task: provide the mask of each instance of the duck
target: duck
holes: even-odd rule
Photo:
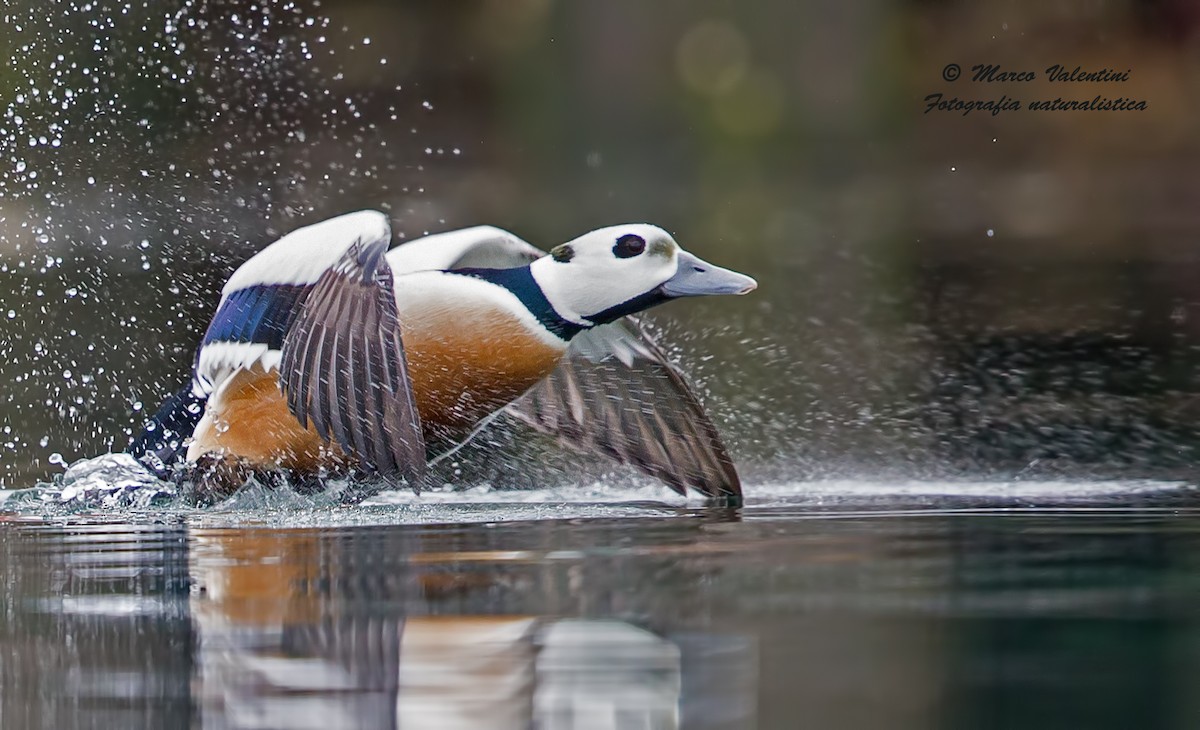
[[[689,382],[637,315],[678,298],[745,294],[757,288],[754,278],[706,262],[684,250],[665,229],[643,222],[603,227],[544,251],[503,229],[483,225],[429,235],[395,246],[388,216],[364,209],[293,230],[248,259],[230,275],[196,353],[189,382],[162,403],[127,451],[160,477],[206,464],[255,473],[326,474],[349,470],[371,476],[378,489],[406,486],[420,490],[429,466],[455,451],[498,417],[512,418],[578,452],[602,455],[656,478],[683,496],[689,489],[726,504],[741,503],[742,484],[725,444]]]

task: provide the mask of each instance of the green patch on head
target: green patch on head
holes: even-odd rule
[[[550,254],[555,261],[564,263],[572,260],[575,254],[574,248],[568,244],[562,244],[551,249]]]
[[[668,239],[656,239],[650,243],[647,254],[661,256],[665,258],[670,258],[676,251],[677,247],[675,243]]]

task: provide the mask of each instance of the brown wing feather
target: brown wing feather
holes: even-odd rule
[[[387,249],[387,240],[355,243],[337,264],[323,273],[290,326],[283,343],[280,382],[291,411],[306,427],[310,421],[322,437],[334,441],[345,451],[357,457],[364,467],[387,478],[400,477],[417,489],[426,464],[425,446],[405,361],[393,290],[392,274],[383,255]]]
[[[623,327],[623,332],[611,332],[625,356],[610,355],[601,360],[594,345],[590,356],[570,351],[553,373],[508,407],[507,412],[541,432],[557,437],[561,443],[581,451],[601,453],[660,479],[681,495],[690,487],[710,497],[741,498],[740,478],[716,429],[681,372],[636,321],[626,317],[627,324],[617,323],[605,327]]]

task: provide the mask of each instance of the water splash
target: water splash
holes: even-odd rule
[[[124,448],[143,413],[177,385],[178,367],[188,361],[223,278],[251,247],[302,221],[354,205],[384,207],[402,193],[409,212],[422,203],[423,171],[407,163],[420,152],[387,143],[398,134],[387,125],[431,118],[418,96],[409,101],[392,78],[402,78],[409,65],[384,63],[390,50],[319,11],[317,3],[287,1],[240,6],[189,0],[167,7],[151,1],[70,0],[52,5],[11,0],[3,8],[12,74],[0,105],[0,307],[6,335],[0,339],[0,382],[11,383],[0,441],[0,486],[24,486],[44,475],[49,452],[62,452],[66,459]]]
[[[108,454],[99,457],[77,461],[53,482],[30,489],[9,492],[4,502],[4,506],[23,510],[51,505],[68,512],[79,509],[132,510],[147,509],[172,503],[176,499],[177,491],[173,485],[159,480],[128,454]]]
[[[257,525],[294,528],[472,523],[583,519],[622,519],[685,515],[703,516],[712,512],[699,495],[680,496],[658,483],[638,477],[601,479],[580,484],[559,484],[533,489],[501,489],[486,483],[467,486],[449,483],[420,492],[386,490],[356,504],[345,501],[347,491],[365,486],[348,480],[329,480],[326,490],[316,493],[299,493],[286,484],[266,484],[252,478],[234,494],[213,507],[195,508],[186,498],[186,487],[158,480],[127,454],[111,454],[75,462],[53,482],[28,489],[4,493],[3,507],[25,517],[150,522],[177,520],[208,527]],[[748,484],[746,505],[739,512],[743,519],[827,516],[831,513],[882,516],[963,510],[978,512],[1071,507],[1123,508],[1185,504],[1197,494],[1197,486],[1182,482],[1143,480],[1047,481],[882,481],[841,479]]]

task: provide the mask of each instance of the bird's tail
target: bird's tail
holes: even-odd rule
[[[190,437],[204,412],[207,396],[196,395],[190,383],[165,400],[154,415],[146,422],[141,433],[131,443],[128,452],[161,478],[165,478],[176,463],[184,458],[186,451],[185,441]]]

